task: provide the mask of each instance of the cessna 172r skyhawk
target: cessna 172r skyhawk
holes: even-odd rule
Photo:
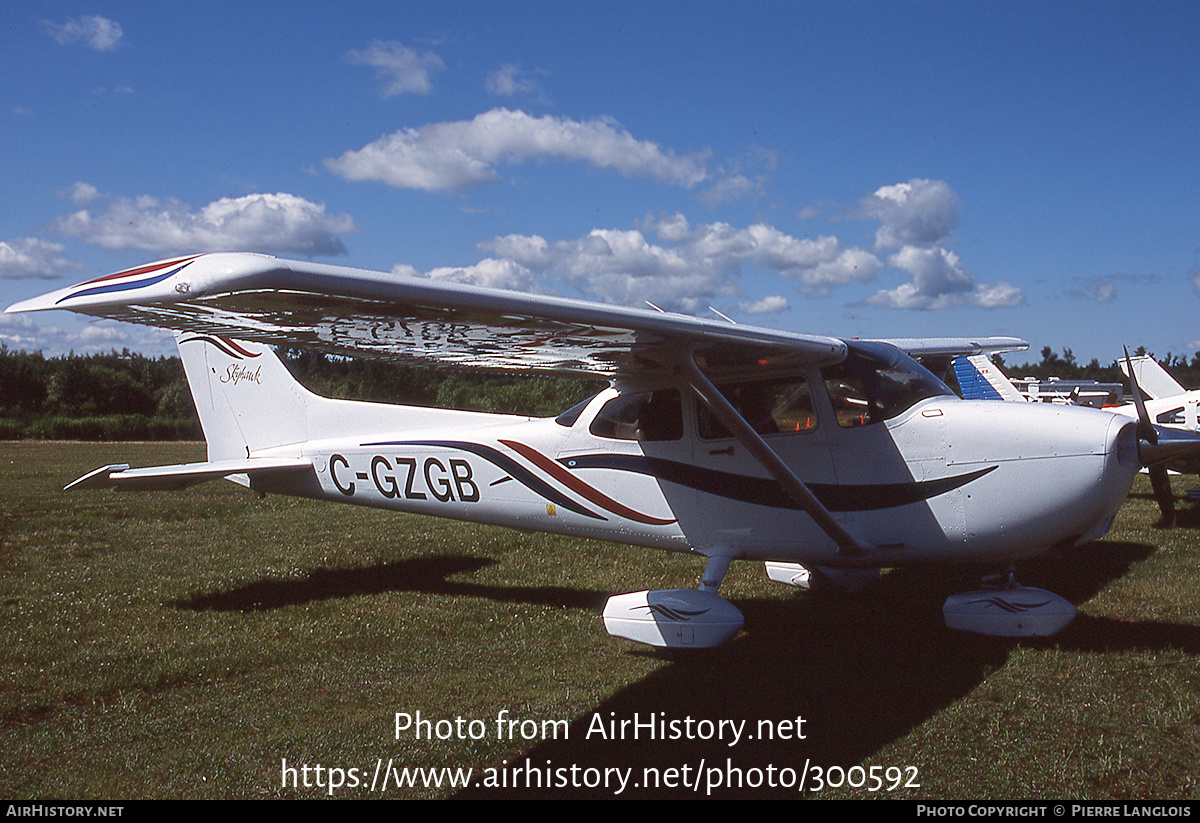
[[[948,626],[1006,636],[1055,633],[1074,617],[1074,606],[1052,593],[1018,586],[1010,575],[1014,563],[1054,548],[1081,544],[1106,534],[1138,468],[1195,448],[1200,436],[1169,439],[1144,422],[1092,409],[963,401],[911,357],[1024,348],[1013,338],[863,341],[779,332],[695,317],[472,287],[250,254],[207,254],[164,261],[109,275],[14,305],[8,311],[60,309],[173,329],[208,446],[208,462],[148,468],[102,466],[66,488],[177,489],[224,476],[260,491],[374,506],[692,553],[708,558],[699,588],[614,595],[603,610],[606,629],[613,635],[662,646],[714,647],[738,633],[743,615],[716,592],[732,559],[765,561],[774,580],[851,579],[889,567],[926,563],[986,563],[1009,573],[1006,584],[950,597],[943,608]],[[533,370],[608,377],[611,387],[556,418],[542,419],[328,399],[310,393],[295,381],[267,344],[307,347],[328,353],[508,370]]]

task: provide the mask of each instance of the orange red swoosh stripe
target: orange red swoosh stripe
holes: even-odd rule
[[[592,503],[618,515],[637,522],[649,525],[667,525],[676,521],[672,519],[660,519],[635,511],[612,499],[597,489],[584,482],[558,464],[527,445],[515,441],[502,440],[498,441],[516,452],[574,492]]]

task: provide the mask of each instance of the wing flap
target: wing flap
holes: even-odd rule
[[[312,461],[306,458],[247,458],[249,459],[171,465],[131,469],[128,464],[112,464],[95,469],[64,487],[64,491],[113,488],[123,491],[181,490],[200,483],[235,475],[258,476],[312,470]]]

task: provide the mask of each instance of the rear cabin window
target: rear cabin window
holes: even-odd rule
[[[716,387],[754,431],[761,435],[784,433],[802,433],[814,430],[817,424],[808,383],[803,376],[792,376],[724,385]],[[697,405],[698,432],[702,439],[725,439],[733,436],[704,403],[700,401]]]
[[[611,400],[603,406],[591,423],[589,430],[594,436],[623,440],[650,441],[668,441],[681,439],[683,435],[681,397],[677,390],[659,390],[655,391],[621,395]]]
[[[595,397],[595,395],[579,403],[555,417],[555,422],[564,427],[573,427],[575,423]]]

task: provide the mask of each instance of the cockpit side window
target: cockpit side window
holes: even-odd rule
[[[677,390],[669,389],[620,395],[604,405],[593,420],[589,430],[594,436],[624,440],[649,441],[668,441],[681,439],[683,435],[682,410],[680,395]]]
[[[785,377],[717,386],[721,393],[756,432],[763,435],[782,433],[801,433],[815,430],[817,423],[808,383],[803,376],[792,375]],[[697,416],[699,436],[704,439],[725,439],[733,436],[704,403],[697,403]]]
[[[883,419],[873,405],[860,376],[847,369],[841,368],[844,364],[826,369],[824,375],[827,390],[839,427],[850,428],[869,424]]]
[[[828,393],[840,427],[847,428],[868,425],[895,417],[919,401],[929,397],[953,395],[950,389],[925,368],[896,348],[884,344],[853,341],[848,344],[849,350],[847,357],[843,362],[822,370]]]

